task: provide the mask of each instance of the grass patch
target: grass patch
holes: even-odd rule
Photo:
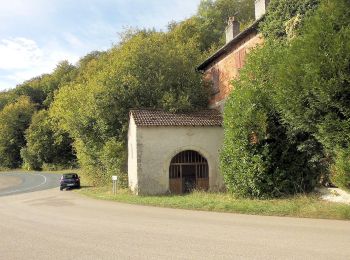
[[[132,194],[129,190],[123,189],[119,189],[116,195],[112,195],[111,186],[105,187],[89,187],[83,188],[77,192],[92,198],[114,201],[133,204],[184,209],[247,214],[253,215],[276,216],[282,216],[310,218],[350,220],[350,205],[328,202],[320,200],[317,194],[305,195],[300,195],[288,198],[280,199],[262,200],[242,199],[236,198],[230,194],[226,193],[211,193],[196,191],[190,194],[182,195],[143,196],[137,196]]]
[[[82,180],[82,188],[76,192],[95,199],[108,200],[133,204],[183,209],[209,211],[235,213],[255,215],[274,216],[281,216],[330,219],[350,220],[350,206],[345,204],[322,201],[317,194],[301,195],[282,199],[260,200],[244,199],[236,198],[232,195],[227,193],[213,193],[198,191],[184,195],[141,196],[133,195],[128,189],[119,189],[116,195],[112,195],[112,189],[111,185],[107,186],[95,187],[90,186],[84,177]],[[81,172],[78,168],[77,170],[47,171],[26,171],[22,169],[2,171],[1,173],[12,173],[16,172],[29,173],[53,173],[60,174],[72,172],[80,174]]]

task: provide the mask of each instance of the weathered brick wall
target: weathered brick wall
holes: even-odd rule
[[[214,108],[222,109],[224,101],[232,90],[234,86],[231,85],[232,79],[238,76],[240,68],[244,66],[246,55],[250,49],[263,42],[262,35],[252,32],[233,46],[231,51],[222,56],[216,61],[209,66],[204,73],[205,80],[210,82],[212,87],[211,96],[209,103],[209,107]]]

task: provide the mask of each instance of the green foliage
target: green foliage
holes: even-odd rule
[[[251,54],[245,67],[241,72],[240,79],[233,83],[236,88],[229,99],[225,112],[225,143],[222,155],[222,166],[229,189],[243,196],[264,197],[310,190],[314,187],[321,175],[327,175],[329,164],[334,158],[333,179],[342,186],[348,185],[349,166],[348,155],[350,128],[349,86],[350,78],[350,15],[349,2],[345,0],[336,1],[324,0],[313,14],[303,20],[302,27],[298,28],[294,37],[285,38],[283,34],[268,34],[264,46]],[[271,17],[283,11],[295,15],[291,10],[296,2],[282,1],[270,6]],[[248,140],[253,132],[259,143],[252,143]],[[299,1],[302,7],[306,2]]]
[[[45,99],[43,103],[44,107],[48,108],[53,101],[53,98],[56,91],[61,87],[67,84],[72,81],[75,78],[76,70],[75,66],[71,65],[68,61],[63,61],[58,64],[53,72],[47,77],[43,78],[42,82],[41,83],[42,87],[40,88],[44,91],[45,95]]]
[[[305,26],[301,31],[300,36],[290,42],[284,53],[284,59],[276,62],[275,75],[275,87],[276,91],[275,102],[284,120],[290,124],[293,129],[309,132],[323,145],[334,164],[332,168],[332,180],[338,185],[345,188],[348,184],[348,178],[350,170],[346,161],[350,144],[350,72],[349,68],[350,60],[350,2],[343,0],[333,1],[324,0],[321,4],[315,15],[305,20]]]
[[[13,103],[6,105],[0,113],[0,167],[8,168],[12,168],[19,167],[22,162],[20,155],[20,149],[24,146],[26,142],[24,136],[25,129],[29,126],[32,115],[35,110],[34,105],[27,96],[21,96]]]
[[[312,15],[313,10],[315,10],[319,4],[320,0],[271,0],[268,9],[267,13],[264,20],[260,26],[261,31],[266,39],[284,39],[292,31],[302,27],[304,18]]]
[[[199,6],[197,14],[190,18],[178,24],[170,24],[169,27],[172,33],[182,42],[193,41],[197,43],[199,49],[203,52],[216,49],[224,44],[225,40],[224,35],[224,31],[228,17],[235,16],[241,22],[243,27],[250,23],[254,18],[254,0],[246,0],[242,1],[236,0],[202,0]]]
[[[16,97],[15,96],[12,92],[7,91],[4,91],[0,92],[0,111],[8,104],[14,101],[15,101]]]
[[[225,181],[228,190],[238,195],[246,197],[258,197],[262,198],[275,197],[302,192],[309,192],[314,188],[320,176],[321,165],[316,162],[323,155],[319,151],[321,146],[306,133],[289,131],[288,126],[283,123],[278,112],[274,106],[272,95],[273,86],[272,82],[273,74],[271,69],[283,52],[283,47],[276,44],[268,44],[261,48],[256,50],[250,55],[247,65],[241,72],[240,78],[233,83],[235,87],[225,106],[224,120],[225,136],[223,149],[221,155],[221,163]]]
[[[125,149],[125,145],[114,138],[112,138],[106,142],[101,152],[100,156],[102,164],[105,168],[104,172],[107,176],[106,180],[110,181],[112,175],[117,175],[119,184],[122,187],[127,187],[128,183],[128,178],[126,173],[126,169],[127,153]]]
[[[25,136],[27,143],[26,147],[22,148],[21,153],[24,163],[23,167],[27,169],[32,169],[39,170],[43,168],[53,168],[48,165],[61,165],[61,169],[64,165],[71,166],[75,158],[72,149],[72,141],[67,134],[54,128],[52,121],[48,117],[48,113],[46,110],[42,110],[33,115],[30,126],[26,131]]]
[[[324,0],[314,16],[306,20],[305,25],[300,36],[292,41],[284,53],[284,59],[279,60],[276,66],[275,84],[276,88],[276,103],[285,121],[289,122],[293,128],[312,133],[325,147],[331,154],[336,146],[343,148],[349,147],[350,143],[350,75],[349,71],[350,57],[350,3],[344,0],[334,1]]]
[[[31,102],[41,105],[44,101],[45,99],[45,95],[44,91],[40,87],[40,83],[43,77],[48,77],[48,75],[41,75],[43,76],[33,78],[27,81],[20,85],[19,85],[12,91],[14,96],[18,97],[21,96],[26,96],[30,98]]]
[[[54,92],[62,86],[73,80],[75,76],[76,70],[74,66],[70,64],[66,61],[61,61],[56,67],[54,71],[50,74],[44,74],[26,81],[19,85],[14,89],[7,92],[10,96],[14,97],[12,101],[17,97],[22,96],[26,96],[30,97],[31,101],[37,104],[39,108],[46,108],[50,105],[53,100]],[[0,109],[1,107],[1,100],[0,102]]]
[[[105,53],[90,57],[88,61],[80,68],[78,76],[74,82],[65,86],[59,90],[51,107],[50,112],[51,116],[57,120],[59,126],[76,140],[74,144],[79,162],[86,172],[98,182],[108,180],[111,174],[114,173],[121,176],[125,171],[126,150],[125,146],[129,109],[142,107],[159,108],[175,112],[199,109],[206,105],[207,94],[201,83],[201,77],[194,69],[203,57],[193,41],[178,42],[172,34],[162,33],[151,31],[138,31],[127,33],[121,44],[114,47]],[[107,155],[111,157],[107,161]]]
[[[349,148],[347,149],[338,149],[336,152],[334,165],[332,167],[332,174],[331,179],[333,183],[342,188],[350,189],[350,150]]]

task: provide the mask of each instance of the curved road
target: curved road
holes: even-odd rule
[[[90,199],[70,191],[62,192],[56,188],[46,190],[0,197],[0,259],[350,259],[350,221],[344,221],[267,217],[195,211],[138,206]],[[41,178],[32,175],[40,184]],[[43,185],[36,188],[43,188]]]
[[[16,173],[10,172],[12,173],[0,173],[0,196],[5,196],[42,190],[54,188],[59,186],[59,180],[61,175],[59,174],[44,173],[40,172],[36,173]]]

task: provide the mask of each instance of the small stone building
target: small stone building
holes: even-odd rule
[[[222,118],[220,113],[215,110],[206,110],[197,112],[176,114],[157,110],[130,110],[130,116],[128,138],[128,166],[129,186],[134,193],[139,194],[162,194],[170,192],[175,194],[186,193],[193,189],[214,190],[219,189],[223,187],[223,181],[222,177],[219,173],[219,152],[223,139]]]

